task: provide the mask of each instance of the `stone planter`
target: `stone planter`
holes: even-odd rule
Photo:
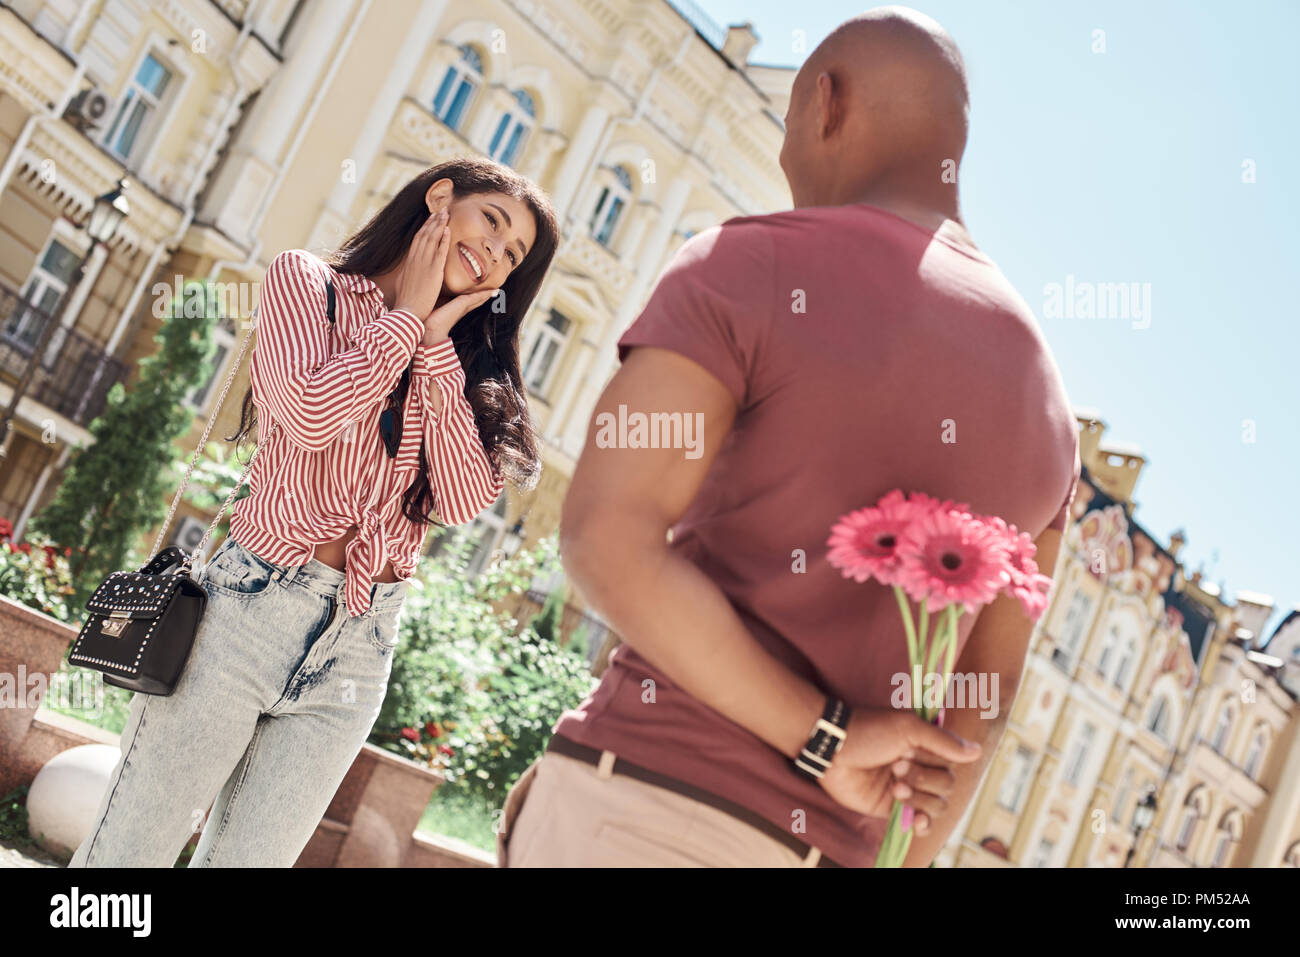
[[[50,754],[24,752],[24,742],[53,675],[58,672],[67,649],[80,631],[50,616],[4,596],[0,596],[0,681],[6,684],[0,692],[5,697],[0,703],[0,796],[30,782]]]
[[[298,860],[295,867],[399,867],[405,865],[416,827],[433,793],[444,778],[427,767],[367,743],[358,754],[311,839]]]

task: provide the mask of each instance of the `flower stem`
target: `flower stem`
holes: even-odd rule
[[[915,667],[918,660],[917,653],[917,637],[909,603],[905,597],[903,591],[900,586],[894,585],[893,589],[899,606],[905,630],[908,645],[909,661],[909,668],[913,670],[908,680],[914,679]],[[918,700],[916,688],[913,687],[913,700],[914,708]]]

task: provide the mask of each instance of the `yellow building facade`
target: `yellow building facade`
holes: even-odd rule
[[[1057,563],[1049,606],[1034,628],[1024,672],[1003,735],[972,801],[936,860],[937,866],[1120,867],[1300,866],[1300,760],[1295,741],[1300,721],[1300,617],[1293,613],[1266,641],[1262,629],[1274,609],[1271,598],[1240,591],[1231,605],[1198,571],[1186,577],[1177,556],[1186,539],[1179,530],[1164,547],[1136,521],[1133,493],[1145,459],[1135,446],[1103,441],[1105,424],[1094,410],[1076,409],[1083,473]],[[1139,804],[1153,802],[1151,820],[1144,828]]]
[[[14,327],[14,369],[22,362],[21,339],[40,327],[87,242],[80,227],[95,196],[126,175],[132,211],[111,246],[98,248],[62,314],[70,344],[44,386],[22,401],[0,492],[0,508],[20,536],[28,518],[54,495],[71,447],[88,439],[85,429],[113,381],[129,379],[134,362],[152,350],[158,303],[193,278],[213,281],[229,309],[217,335],[222,357],[209,384],[194,394],[193,448],[244,335],[266,265],[284,248],[332,249],[423,168],[458,156],[489,155],[537,181],[553,200],[562,225],[562,245],[522,329],[521,353],[531,409],[544,442],[541,483],[524,497],[512,490],[464,531],[477,542],[472,567],[480,569],[519,519],[526,542],[553,533],[596,398],[617,367],[615,341],[640,311],[663,265],[686,237],[729,218],[790,208],[789,192],[777,161],[793,70],[748,63],[756,36],[747,24],[725,29],[661,0],[582,0],[557,6],[525,0],[86,0],[24,1],[0,9],[5,69],[0,79],[0,155],[6,156],[1,194],[0,273],[4,328]],[[248,374],[246,360],[220,413],[214,435],[233,433]],[[183,504],[168,539],[193,545],[209,518]],[[91,402],[81,402],[79,368],[104,365]]]

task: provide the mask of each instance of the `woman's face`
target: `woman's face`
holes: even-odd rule
[[[533,214],[526,204],[506,194],[492,192],[453,197],[449,206],[449,244],[442,289],[453,296],[501,287],[507,278],[523,261],[536,240],[536,226]]]

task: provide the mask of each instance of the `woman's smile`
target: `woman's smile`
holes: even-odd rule
[[[485,274],[485,267],[480,259],[462,243],[458,243],[458,250],[463,264],[472,283],[479,283]]]

